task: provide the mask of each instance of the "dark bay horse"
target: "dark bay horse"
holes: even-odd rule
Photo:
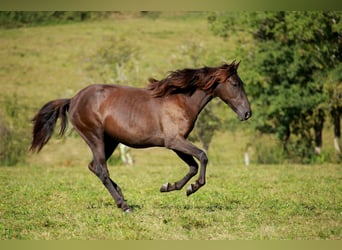
[[[136,88],[124,86],[99,84],[89,86],[83,89],[71,99],[59,99],[51,101],[43,106],[33,119],[34,126],[31,150],[39,152],[49,140],[55,127],[57,119],[61,119],[60,135],[64,134],[69,119],[76,130],[89,146],[93,154],[93,158],[88,167],[102,182],[114,199],[118,207],[127,212],[131,211],[124,197],[120,188],[110,177],[106,162],[119,143],[136,148],[143,148],[156,146],[171,149],[189,166],[189,172],[179,181],[162,185],[160,192],[167,192],[181,189],[198,171],[198,165],[194,158],[200,162],[200,171],[198,179],[186,189],[186,194],[190,196],[206,183],[206,168],[208,160],[205,152],[186,140],[187,137],[192,130],[199,114],[206,104],[215,97],[219,97],[223,102],[229,105],[241,121],[246,120],[252,116],[249,102],[245,93],[243,83],[239,77],[237,71],[239,64],[234,62],[217,67],[205,67],[197,69],[185,69],[172,72],[163,80],[149,79],[149,83],[146,88]]]

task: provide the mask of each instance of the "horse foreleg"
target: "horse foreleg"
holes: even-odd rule
[[[187,196],[188,196],[194,193],[201,187],[205,185],[206,181],[206,168],[208,161],[208,159],[205,153],[205,152],[202,151],[199,155],[198,160],[199,160],[201,164],[199,177],[198,178],[195,183],[190,185],[187,189],[186,192]]]
[[[175,184],[167,183],[163,184],[161,188],[160,189],[161,192],[167,192],[177,190],[181,190],[184,186],[191,178],[197,174],[198,170],[198,165],[191,155],[188,155],[176,150],[174,150],[179,157],[186,163],[188,164],[189,168],[189,172],[180,180],[174,183]]]
[[[181,155],[189,155],[194,157],[199,160],[200,164],[200,173],[198,178],[195,183],[192,184],[188,187],[186,192],[187,196],[192,195],[190,194],[194,193],[200,188],[205,185],[206,181],[206,168],[208,161],[208,159],[205,153],[205,152],[198,148],[194,145],[187,141],[183,138],[178,138],[168,145],[168,148],[178,152],[181,152]],[[179,184],[181,184],[185,185],[188,180],[190,180],[192,174],[195,175],[194,170],[195,166],[192,167],[194,168],[190,168],[190,172],[181,180],[180,179]]]

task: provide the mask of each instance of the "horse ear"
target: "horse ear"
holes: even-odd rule
[[[237,70],[241,61],[240,61],[237,63],[235,63],[235,59],[232,64],[233,64],[234,69]]]

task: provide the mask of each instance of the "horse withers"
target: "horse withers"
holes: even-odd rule
[[[199,114],[206,104],[215,97],[219,98],[235,111],[240,121],[249,119],[253,115],[245,92],[243,83],[237,72],[239,64],[234,61],[230,64],[224,64],[218,67],[205,67],[197,69],[184,69],[171,72],[166,78],[161,80],[149,79],[149,84],[144,88],[137,88],[124,86],[101,84],[91,85],[83,89],[70,99],[59,99],[51,101],[44,105],[32,120],[34,124],[31,150],[39,152],[49,140],[54,130],[57,119],[61,119],[60,135],[64,134],[68,121],[68,117],[74,128],[86,142],[92,151],[93,158],[88,167],[102,182],[112,196],[119,208],[126,212],[132,211],[124,197],[120,188],[110,177],[106,162],[120,142],[132,148],[163,147],[173,150],[189,167],[188,173],[181,179],[173,183],[166,183],[161,186],[160,191],[165,192],[182,189],[187,182],[198,173],[198,164],[194,158],[198,160],[200,164],[199,178],[187,188],[186,193],[189,197],[206,183],[206,168],[208,160],[206,153],[188,141],[186,139],[193,128]]]

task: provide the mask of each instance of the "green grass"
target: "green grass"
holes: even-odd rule
[[[158,165],[147,165],[128,167],[120,165],[110,167],[111,176],[121,185],[126,198],[135,211],[131,214],[124,213],[116,207],[110,196],[97,178],[87,170],[86,166],[60,166],[56,167],[32,166],[4,167],[0,168],[0,180],[1,186],[0,229],[1,239],[341,239],[341,167],[334,165],[301,166],[297,165],[281,166],[268,165],[251,167],[210,164],[208,171],[207,185],[192,196],[186,197],[185,190],[171,193],[159,193],[159,188],[162,183],[178,179],[185,174],[186,168],[179,163],[172,165],[162,163]]]

